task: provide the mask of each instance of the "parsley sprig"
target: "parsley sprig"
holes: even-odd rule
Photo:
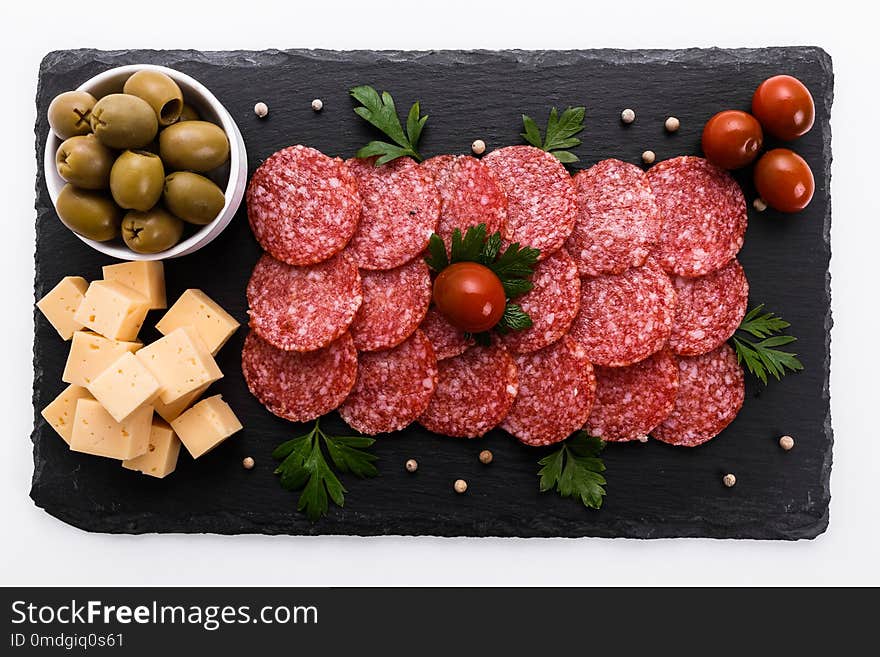
[[[459,262],[477,262],[487,267],[497,275],[504,289],[507,302],[501,319],[495,328],[501,332],[524,330],[532,326],[532,318],[518,305],[510,300],[533,289],[531,279],[540,254],[539,250],[513,242],[502,251],[502,239],[499,231],[487,236],[487,224],[468,227],[463,237],[460,229],[454,228],[448,253],[442,238],[435,233],[431,235],[425,260],[429,267],[437,273],[452,264]],[[473,336],[483,345],[489,341],[488,333]]]
[[[398,117],[394,101],[390,93],[384,91],[380,94],[372,86],[363,85],[350,89],[350,95],[362,105],[354,108],[355,113],[380,130],[394,142],[393,144],[385,141],[372,141],[357,151],[356,157],[361,158],[378,157],[375,164],[379,166],[398,158],[408,156],[420,161],[423,159],[416,148],[429,115],[421,116],[419,101],[415,102],[408,113],[405,132]]]
[[[282,443],[272,453],[273,458],[281,462],[274,473],[280,475],[280,484],[287,490],[302,490],[297,505],[297,511],[304,511],[311,521],[315,521],[328,512],[328,498],[341,508],[344,504],[344,494],[348,492],[333,471],[324,454],[325,449],[338,471],[363,478],[376,476],[378,472],[374,464],[378,457],[363,450],[374,444],[375,439],[362,436],[330,436],[320,429],[320,422],[316,421],[312,430],[304,435]]]
[[[768,381],[768,373],[778,380],[789,371],[799,371],[805,369],[797,354],[776,349],[797,340],[794,336],[778,334],[790,326],[790,323],[770,312],[762,312],[765,304],[761,304],[750,311],[744,318],[731,340],[740,364],[744,363],[748,370],[766,385]],[[759,340],[757,342],[747,337],[747,334]]]
[[[568,164],[576,162],[580,159],[568,150],[582,144],[581,140],[575,136],[584,130],[585,107],[568,107],[559,115],[556,107],[552,107],[550,113],[544,136],[533,119],[527,115],[522,115],[524,131],[521,135],[529,144],[553,154],[561,163]]]
[[[582,431],[565,441],[558,450],[543,458],[538,462],[542,467],[539,471],[541,493],[555,488],[560,496],[579,499],[584,506],[598,510],[602,506],[605,489],[606,480],[601,473],[605,471],[605,466],[599,455],[605,447],[605,442]]]

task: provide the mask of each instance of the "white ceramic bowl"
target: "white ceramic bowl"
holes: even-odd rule
[[[230,142],[230,159],[228,163],[228,180],[225,191],[225,204],[217,218],[168,250],[151,254],[139,254],[130,250],[121,239],[105,242],[98,242],[73,233],[84,242],[98,251],[122,260],[158,260],[177,257],[192,253],[214,240],[229,224],[242,201],[247,181],[247,154],[241,133],[230,114],[209,90],[190,76],[169,68],[153,65],[129,65],[111,69],[99,74],[79,86],[78,90],[87,91],[97,98],[113,93],[120,93],[127,78],[138,70],[153,70],[162,72],[174,79],[181,89],[186,103],[195,108],[203,119],[217,124],[223,128]],[[65,182],[56,171],[55,154],[62,141],[49,130],[44,157],[44,173],[50,197],[54,205]]]

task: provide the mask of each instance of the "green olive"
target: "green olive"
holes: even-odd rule
[[[182,221],[159,206],[147,212],[129,211],[125,216],[122,222],[122,232],[125,243],[132,250],[138,253],[157,253],[170,248],[179,242],[183,232],[184,225]]]
[[[218,216],[225,204],[224,192],[211,180],[201,175],[189,172],[175,172],[166,176],[163,197],[166,207],[176,216],[192,224],[203,225],[210,223]]]
[[[121,208],[137,210],[144,212],[153,207],[160,199],[164,184],[164,169],[161,159],[156,155],[147,151],[126,151],[117,158],[112,167],[110,174],[110,189],[114,199]]]
[[[56,202],[56,209],[60,219],[68,228],[80,235],[96,241],[108,241],[118,236],[122,212],[118,207],[106,194],[96,191],[78,189],[70,184],[66,184],[62,189]]]
[[[100,141],[108,147],[116,149],[125,149],[142,148],[151,142],[157,134],[158,124],[156,114],[148,103],[139,97],[127,94],[111,94],[98,100],[91,112],[90,118],[92,130]]]
[[[63,142],[56,153],[56,167],[59,175],[67,182],[84,189],[105,189],[109,186],[110,172],[114,159],[114,155],[112,151],[100,143],[92,134],[71,137]]]
[[[164,163],[172,170],[189,170],[199,172],[209,171],[225,163],[229,157],[229,142],[224,131],[217,125],[204,121],[183,121],[165,128],[159,135],[160,155]]]
[[[188,121],[195,121],[200,120],[200,116],[196,109],[190,105],[184,104],[178,120],[179,122]]]
[[[90,115],[97,101],[90,93],[83,91],[69,91],[58,95],[51,102],[48,109],[48,119],[51,129],[60,139],[64,140],[74,136],[87,134],[91,132]]]
[[[175,81],[167,75],[158,71],[150,70],[141,70],[129,77],[123,88],[123,92],[142,98],[151,106],[156,114],[160,126],[167,126],[178,120],[183,107],[183,96],[181,90]]]

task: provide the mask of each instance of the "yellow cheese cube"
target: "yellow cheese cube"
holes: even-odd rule
[[[145,453],[133,459],[123,461],[122,466],[127,469],[138,471],[143,474],[159,478],[163,478],[175,470],[181,446],[181,442],[169,425],[161,419],[154,417],[152,423],[148,447]]]
[[[89,454],[122,460],[131,459],[148,451],[153,412],[152,406],[142,406],[121,423],[116,422],[98,401],[90,399],[78,399],[70,445],[71,450]]]
[[[131,353],[127,352],[91,381],[87,388],[93,397],[102,404],[108,412],[117,422],[121,422],[142,405],[151,403],[160,393],[160,384],[148,369]]]
[[[220,379],[223,375],[213,358],[198,335],[190,327],[182,327],[142,349],[137,354],[138,359],[149,369],[159,382],[161,389],[159,398],[163,404],[169,405],[197,389]]]
[[[167,309],[164,272],[164,267],[162,261],[134,261],[105,266],[102,269],[104,281],[114,281],[134,290],[140,294],[148,300],[150,309]]]
[[[203,340],[212,355],[216,355],[220,349],[236,331],[240,325],[232,316],[200,290],[194,289],[187,289],[155,326],[165,336],[180,327],[187,326],[193,327]]]
[[[198,400],[201,396],[208,388],[211,384],[206,384],[191,392],[184,395],[170,404],[164,404],[159,397],[152,402],[155,412],[165,420],[170,422],[177,418],[180,414],[191,406],[194,402]]]
[[[222,395],[215,395],[197,403],[171,423],[172,427],[193,458],[197,458],[213,449],[230,436],[243,428],[241,424],[229,406],[222,399]]]
[[[91,395],[86,388],[75,385],[69,385],[60,395],[41,411],[42,416],[66,443],[70,443],[77,401],[81,399],[92,399]]]
[[[94,281],[89,286],[82,301],[73,318],[84,326],[108,338],[119,340],[135,340],[149,309],[149,303],[147,299],[132,289],[113,281]]]
[[[73,318],[79,306],[88,287],[88,283],[81,277],[69,276],[64,278],[36,304],[46,318],[59,334],[63,340],[70,340],[74,332],[80,329],[84,326]]]
[[[142,347],[141,343],[112,340],[88,331],[78,331],[73,334],[71,346],[61,381],[87,388],[88,384],[122,355],[129,352],[133,353]]]

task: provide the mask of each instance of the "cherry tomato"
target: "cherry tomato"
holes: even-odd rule
[[[758,161],[754,170],[754,180],[758,192],[768,205],[779,211],[788,213],[800,211],[808,205],[814,193],[815,186],[813,174],[807,162],[793,151],[781,148],[768,151]]]
[[[455,326],[467,332],[476,333],[488,330],[496,324],[502,317],[506,303],[506,296],[500,280],[489,268],[475,262],[461,262],[453,264],[442,270],[435,280],[433,290],[433,298],[438,310]]]
[[[752,102],[752,113],[760,122],[766,132],[782,140],[789,141],[801,136],[811,129],[815,118],[815,108],[813,99],[808,89],[796,78],[786,75],[778,75],[765,80],[755,91]]]
[[[735,169],[748,165],[755,159],[763,144],[763,134],[760,123],[751,115],[745,112],[734,110],[726,110],[716,114],[705,124],[702,135],[702,147],[706,158],[714,164],[725,169]]]

